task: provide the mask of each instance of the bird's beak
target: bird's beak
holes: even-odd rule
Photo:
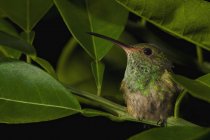
[[[124,50],[126,51],[130,48],[132,48],[132,47],[121,42],[117,40],[111,38],[97,33],[91,32],[86,32],[90,35],[92,35],[106,40],[110,41],[116,45],[120,47]]]

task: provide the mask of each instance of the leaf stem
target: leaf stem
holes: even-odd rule
[[[30,38],[30,31],[26,31],[25,34],[26,32],[26,41],[30,44],[32,44]],[[29,55],[26,55],[26,61],[27,63],[31,63],[31,59]]]
[[[91,67],[94,78],[96,83],[97,91],[97,96],[101,96],[101,90],[103,79],[104,71],[105,67],[104,64],[103,64],[99,61],[95,60],[97,61],[91,63]]]
[[[176,101],[174,111],[174,116],[175,118],[179,118],[180,114],[180,105],[182,101],[185,96],[187,91],[185,90],[182,92],[181,92]]]
[[[31,63],[31,59],[30,56],[26,55],[26,62],[30,64]]]
[[[95,77],[97,89],[97,96],[101,96],[101,83],[99,81],[100,74],[99,73],[99,65],[97,61],[96,63],[96,76]]]
[[[101,96],[101,85],[97,85],[97,96]]]
[[[197,54],[198,63],[200,66],[203,62],[203,57],[202,48],[201,48],[198,46],[196,46],[196,50]]]
[[[140,24],[137,24],[141,27],[146,28],[146,22],[147,22],[143,17],[138,23]]]
[[[74,93],[79,96],[85,97],[92,100],[93,101],[95,101],[101,104],[103,104],[103,105],[113,109],[116,109],[122,111],[126,111],[126,108],[125,107],[110,101],[106,99],[95,95],[87,92],[76,89],[70,86],[66,86],[68,90]]]

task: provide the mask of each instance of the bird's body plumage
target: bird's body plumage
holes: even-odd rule
[[[127,55],[127,64],[124,77],[121,85],[121,89],[124,95],[125,102],[127,106],[128,113],[137,119],[143,119],[155,121],[166,121],[167,117],[173,114],[174,103],[176,98],[178,94],[179,89],[175,82],[172,81],[171,74],[172,73],[171,68],[172,66],[170,61],[166,58],[163,52],[154,45],[144,43],[135,45],[127,45],[118,41],[113,39],[106,36],[95,33],[88,33],[90,34],[110,41],[121,47],[125,51]]]
[[[144,119],[156,121],[165,121],[168,116],[172,115],[173,112],[174,102],[176,98],[177,94],[177,88],[174,88],[174,83],[170,80],[170,74],[166,69],[165,71],[159,79],[155,81],[150,81],[150,82],[145,89],[146,93],[139,91],[141,90],[134,91],[128,87],[124,80],[123,82],[122,80],[121,89],[124,94],[124,98],[127,106],[127,110],[129,114],[130,114],[137,119]],[[167,79],[169,80],[164,80]]]
[[[133,46],[133,49],[127,51],[127,65],[125,73],[124,78],[121,85],[121,89],[124,94],[125,101],[127,105],[127,109],[130,114],[134,117],[138,119],[143,119],[159,121],[161,120],[164,121],[168,116],[172,115],[175,100],[177,96],[177,85],[172,81],[171,76],[171,63],[160,50],[153,45],[149,44],[140,44]],[[146,48],[152,50],[152,54],[149,56],[145,55],[143,51]]]

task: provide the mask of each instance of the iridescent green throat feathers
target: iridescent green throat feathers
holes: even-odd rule
[[[127,55],[127,65],[124,77],[121,85],[121,89],[124,95],[125,102],[127,106],[127,110],[129,114],[138,119],[143,119],[157,121],[165,121],[169,116],[173,114],[174,103],[176,99],[179,90],[177,87],[176,83],[173,82],[171,78],[171,63],[165,56],[162,51],[161,51],[155,46],[151,44],[142,43],[142,44],[131,45],[127,45],[111,38],[95,33],[88,33],[90,34],[107,40],[112,42],[116,45],[121,47],[125,51]]]

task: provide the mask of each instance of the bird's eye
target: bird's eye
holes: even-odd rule
[[[144,48],[143,50],[144,54],[148,56],[152,54],[152,50],[149,48]]]

